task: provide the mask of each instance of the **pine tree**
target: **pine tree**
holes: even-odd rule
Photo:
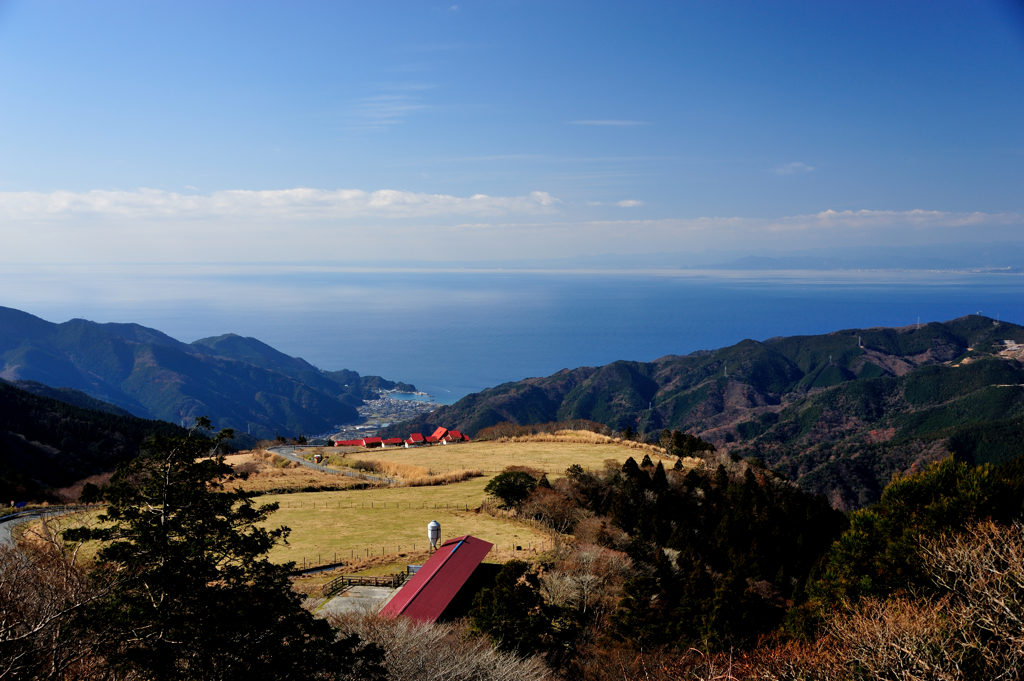
[[[253,505],[251,493],[224,490],[219,481],[232,472],[215,448],[232,433],[224,430],[211,440],[198,432],[211,424],[203,417],[187,437],[157,438],[148,444],[143,455],[121,466],[105,492],[108,507],[97,528],[67,531],[66,540],[104,540],[98,558],[120,576],[115,589],[81,616],[84,622],[109,633],[103,655],[116,670],[147,679],[296,679],[379,678],[377,649],[359,649],[357,636],[338,642],[331,627],[301,608],[301,598],[291,590],[288,575],[292,564],[276,565],[267,561],[266,552],[288,536],[289,528],[265,529],[263,525],[278,504]]]
[[[665,470],[660,460],[655,469],[652,479],[651,489],[657,493],[663,492],[667,490],[669,486]]]

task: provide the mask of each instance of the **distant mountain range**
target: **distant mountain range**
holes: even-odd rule
[[[529,424],[580,419],[597,421],[619,431],[629,427],[645,438],[656,438],[663,429],[678,429],[696,435],[735,455],[758,457],[814,492],[826,494],[837,508],[855,508],[874,502],[894,472],[910,470],[951,451],[975,463],[998,463],[1018,457],[1024,450],[1024,345],[1024,327],[974,315],[950,321],[900,328],[849,329],[824,335],[776,338],[761,342],[746,340],[728,348],[660,358],[652,362],[619,361],[605,366],[563,370],[551,376],[508,383],[471,395],[421,418],[389,427],[383,434],[393,436],[445,426],[476,436],[481,429],[506,421]]]
[[[15,309],[0,307],[0,378],[9,381],[32,381],[54,388],[71,388],[142,418],[189,424],[195,416],[209,416],[216,428],[235,428],[240,444],[257,439],[323,433],[358,419],[357,407],[381,389],[415,390],[413,386],[345,370],[329,372],[280,352],[258,340],[230,334],[183,343],[159,331],[134,324],[100,324],[78,318],[58,325]]]

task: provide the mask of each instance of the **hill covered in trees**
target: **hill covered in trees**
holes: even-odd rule
[[[219,428],[233,427],[239,435],[250,432],[254,438],[321,433],[358,418],[356,408],[380,389],[415,387],[345,370],[329,372],[280,352],[258,340],[230,334],[183,343],[159,331],[134,324],[101,324],[81,319],[55,324],[18,310],[0,307],[0,379],[32,381],[54,388],[70,388],[119,407],[138,417],[181,423],[205,415]]]
[[[836,508],[855,509],[876,501],[895,471],[914,471],[952,451],[972,463],[1000,463],[1018,457],[1024,429],[1024,339],[1024,327],[973,315],[946,322],[899,328],[849,329],[822,335],[775,338],[764,341],[745,340],[730,347],[644,362],[619,361],[605,366],[563,370],[551,376],[504,384],[466,397],[421,418],[388,428],[388,436],[430,430],[439,425],[476,435],[483,429],[504,422],[527,424],[587,418],[647,440],[658,440],[665,429],[690,433],[740,457],[754,457],[785,474],[811,492],[825,494]]]
[[[118,464],[137,456],[142,442],[155,435],[167,437],[185,435],[185,430],[169,422],[141,419],[116,408],[102,411],[78,405],[95,401],[83,393],[66,389],[54,391],[43,386],[31,386],[45,392],[55,392],[59,398],[37,394],[0,380],[0,501],[42,500],[49,496],[48,488],[67,486],[86,477],[113,469]]]

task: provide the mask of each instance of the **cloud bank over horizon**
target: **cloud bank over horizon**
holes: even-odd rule
[[[381,190],[292,188],[277,190],[226,190],[203,194],[185,194],[160,190],[108,191],[0,192],[0,216],[9,226],[2,262],[72,262],[84,259],[102,262],[165,262],[193,258],[238,262],[264,259],[270,252],[276,259],[298,261],[335,253],[358,259],[382,254],[407,259],[430,258],[466,265],[478,260],[567,257],[613,253],[790,250],[812,247],[887,246],[1024,239],[1024,215],[1017,213],[956,212],[932,210],[827,210],[805,215],[750,217],[739,216],[657,217],[643,200],[606,201],[605,205],[651,215],[634,219],[595,219],[593,204],[564,201],[545,191],[507,197],[476,194],[464,197],[388,189]]]
[[[480,194],[464,197],[386,189],[369,192],[357,189],[324,190],[300,187],[280,190],[221,190],[207,195],[187,194],[144,188],[133,191],[111,190],[35,192],[0,192],[0,217],[12,220],[63,219],[87,215],[111,218],[159,219],[259,218],[297,220],[362,217],[399,218],[416,218],[455,215],[471,215],[486,216],[551,212],[558,201],[545,192],[535,191],[525,196],[499,197]]]

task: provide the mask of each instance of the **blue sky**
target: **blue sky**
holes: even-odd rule
[[[1024,216],[1024,14],[1014,2],[460,2],[456,5],[412,2],[93,2],[0,0],[0,227],[6,243],[0,261],[149,261],[425,257],[456,261],[611,253],[763,249],[767,251],[850,244],[1020,240]]]

